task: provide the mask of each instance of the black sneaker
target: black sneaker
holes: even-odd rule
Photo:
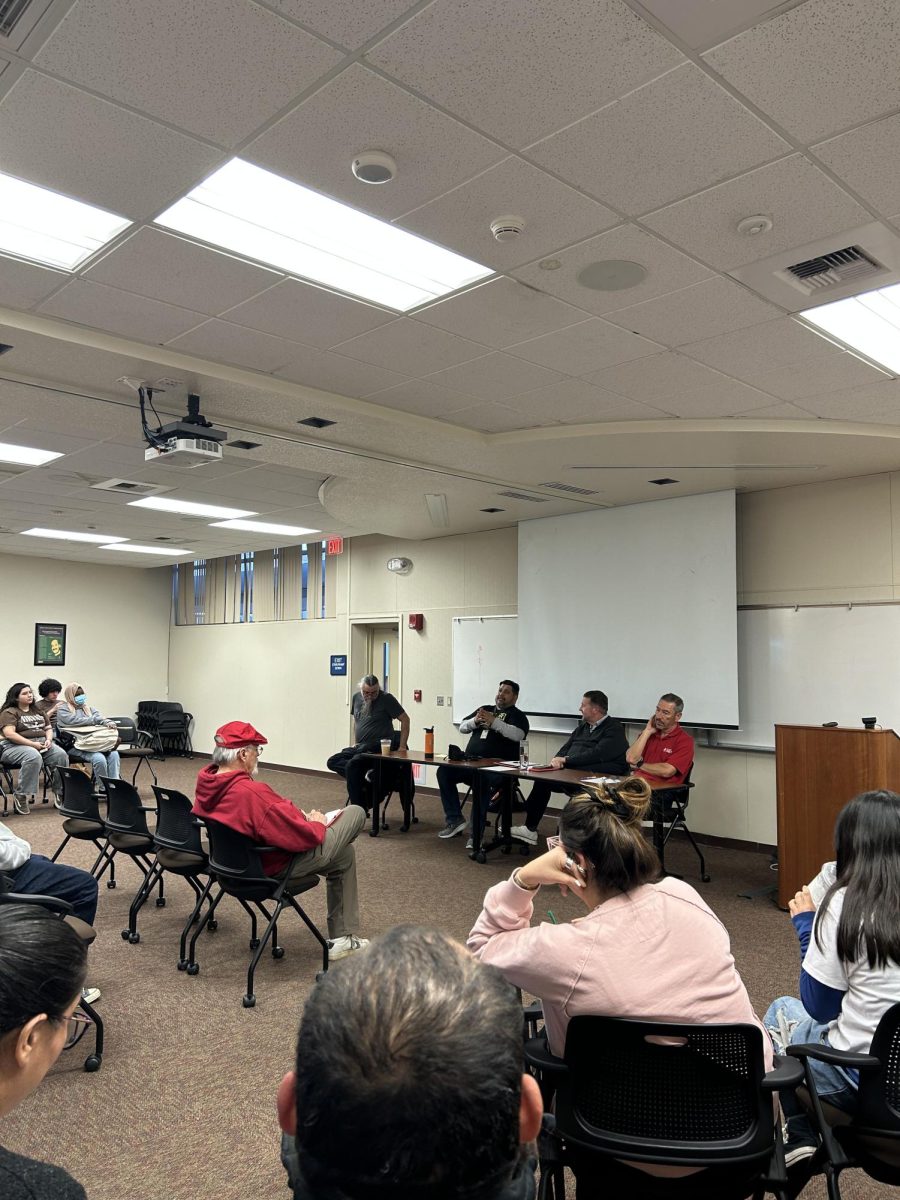
[[[13,804],[15,812],[21,815],[27,815],[30,811],[30,805],[27,797],[19,794],[13,794]]]

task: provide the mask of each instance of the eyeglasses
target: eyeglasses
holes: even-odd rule
[[[66,1040],[64,1044],[64,1049],[72,1048],[83,1036],[86,1031],[87,1027],[93,1024],[93,1019],[86,1014],[76,1010],[68,1019]]]

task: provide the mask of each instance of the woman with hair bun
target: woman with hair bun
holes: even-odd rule
[[[750,1022],[761,1027],[735,965],[725,927],[691,886],[671,876],[660,878],[659,859],[640,828],[653,794],[646,781],[632,776],[616,784],[591,784],[573,796],[561,814],[558,845],[513,871],[511,878],[488,889],[482,912],[469,935],[468,946],[481,960],[499,968],[510,982],[541,999],[550,1050],[562,1057],[568,1023],[574,1015],[588,1014],[689,1023]],[[531,925],[537,891],[546,884],[577,895],[588,912],[568,923]],[[771,1047],[765,1038],[767,1066],[772,1067]]]
[[[75,1015],[86,973],[86,945],[66,922],[39,905],[5,904],[0,909],[0,1118],[4,1117],[37,1087],[83,1019]],[[18,1155],[0,1146],[0,1195],[6,1200],[85,1200],[85,1190],[60,1167]]]

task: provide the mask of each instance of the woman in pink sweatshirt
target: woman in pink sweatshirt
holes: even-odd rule
[[[649,807],[651,791],[646,781],[631,777],[616,785],[592,785],[572,798],[560,817],[560,845],[513,871],[511,878],[488,889],[482,912],[468,937],[468,947],[483,961],[497,966],[510,982],[541,999],[550,1049],[558,1057],[564,1054],[566,1030],[572,1015],[592,1014],[689,1023],[750,1022],[761,1027],[735,965],[726,929],[692,886],[672,877],[659,878],[659,860],[640,829]],[[531,924],[536,896],[542,885],[555,885],[578,896],[588,912],[566,924]],[[765,1036],[766,1066],[772,1067],[772,1048]]]

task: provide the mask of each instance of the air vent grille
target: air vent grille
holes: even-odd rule
[[[136,496],[148,496],[164,490],[171,490],[159,485],[123,479],[113,478],[90,485],[95,489],[115,492],[126,493]]]
[[[545,488],[552,489],[562,492],[577,494],[587,496],[591,496],[599,494],[596,490],[592,490],[561,482],[544,482],[539,485]]]
[[[534,503],[545,503],[549,502],[549,498],[534,495],[512,490],[498,492],[498,495]]]
[[[884,266],[857,246],[850,246],[791,265],[784,269],[811,292],[837,287],[876,276],[885,270]]]
[[[33,0],[0,0],[0,36],[9,37]]]

